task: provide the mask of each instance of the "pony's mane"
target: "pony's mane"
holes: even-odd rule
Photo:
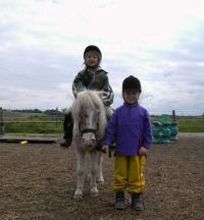
[[[75,122],[79,122],[80,118],[80,114],[81,116],[83,114],[83,110],[87,105],[91,106],[95,109],[99,110],[100,114],[99,115],[99,137],[103,137],[107,121],[106,122],[106,117],[104,105],[101,98],[100,97],[101,92],[100,91],[90,90],[85,90],[77,94],[77,97],[73,103],[72,108],[72,115]]]

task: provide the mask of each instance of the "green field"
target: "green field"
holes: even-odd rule
[[[42,122],[38,121],[34,122],[35,121],[31,122],[14,122],[5,124],[5,133],[24,133],[22,134],[31,133],[39,133],[43,134],[48,133],[62,133],[63,129],[62,122]]]
[[[200,118],[196,118],[190,117],[191,118],[185,117],[187,118],[183,117],[182,117],[178,119],[178,125],[179,131],[184,132],[204,132],[204,117]]]
[[[17,113],[19,112],[10,114],[8,113],[4,114],[4,127],[5,133],[19,133],[23,134],[30,133],[38,133],[43,134],[48,133],[55,134],[62,133],[63,131],[63,114],[55,115],[48,114],[42,113]],[[178,124],[178,128],[179,132],[204,132],[204,117],[198,116],[200,117],[186,116],[177,116],[176,120]],[[161,118],[157,116],[153,116],[155,117],[152,117],[152,121],[158,120]]]
[[[4,127],[5,133],[19,133],[24,134],[31,133],[38,133],[42,134],[49,133],[62,133],[63,129],[63,114],[54,115],[50,114],[40,113],[33,113],[11,112],[8,112],[4,113]]]

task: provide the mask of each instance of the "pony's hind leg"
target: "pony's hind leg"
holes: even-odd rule
[[[83,195],[84,184],[85,178],[85,154],[81,153],[82,152],[77,151],[77,182],[76,189],[74,195],[74,199],[81,199]]]
[[[91,177],[90,192],[93,197],[94,197],[98,196],[99,192],[98,193],[97,182],[97,178],[99,169],[97,161],[97,154],[98,153],[94,152],[92,153],[91,154]]]

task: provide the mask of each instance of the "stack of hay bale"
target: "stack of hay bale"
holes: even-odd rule
[[[153,124],[153,143],[158,144],[167,144],[177,140],[177,136],[178,132],[177,122],[175,120],[171,120],[170,116],[168,115],[162,115],[159,121],[153,121],[152,126]]]

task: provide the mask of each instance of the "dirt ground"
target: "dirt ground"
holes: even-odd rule
[[[111,188],[113,169],[113,162],[114,158],[109,158],[107,154],[104,157],[104,172],[105,184],[99,187],[100,193],[99,198],[91,198],[88,192],[88,180],[86,183],[86,189],[84,198],[80,201],[73,201],[73,195],[76,181],[75,172],[75,155],[73,149],[62,149],[56,144],[8,144],[0,143],[0,220],[7,220],[13,219],[22,220],[80,220],[129,220],[134,219],[157,220],[204,220],[204,135],[186,135],[180,136],[177,142],[166,145],[154,145],[149,153],[146,171],[147,186],[144,196],[146,209],[143,216],[138,216],[129,206],[123,211],[114,210],[114,195]]]

